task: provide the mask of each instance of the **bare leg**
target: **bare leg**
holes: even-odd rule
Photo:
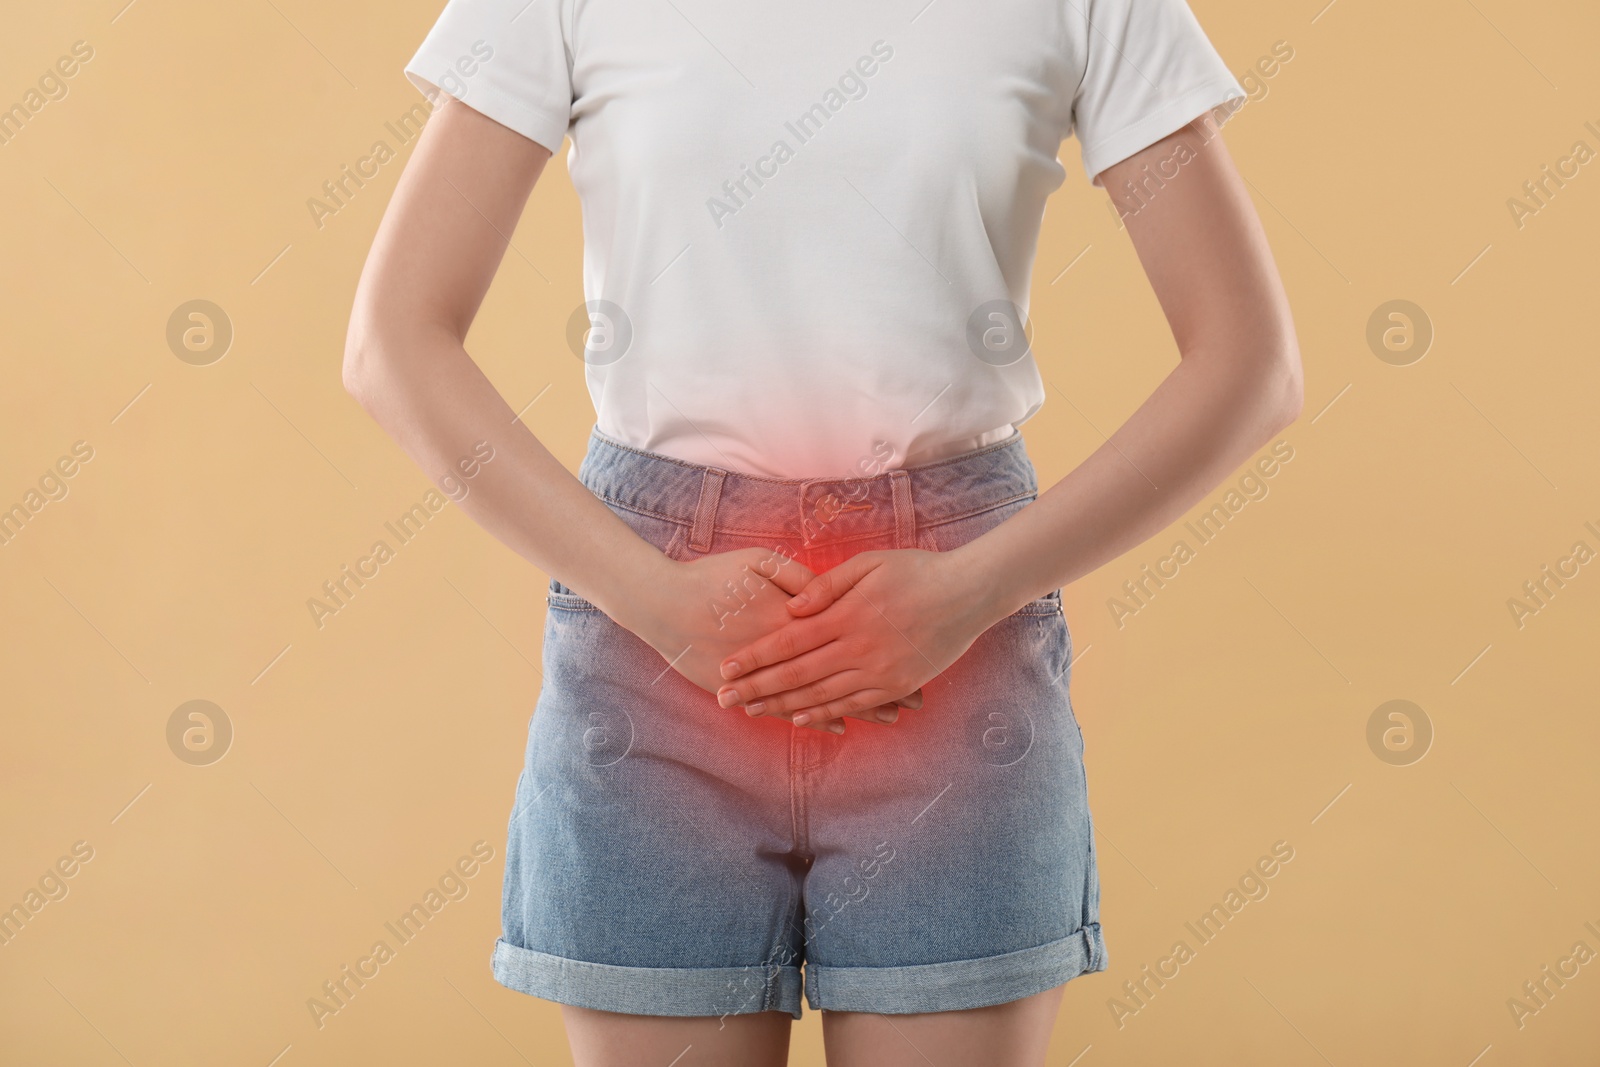
[[[575,1067],[731,1067],[786,1067],[792,1018],[784,1012],[767,1012],[719,1017],[661,1017],[620,1014],[563,1005],[562,1010]]]
[[[824,1040],[829,1067],[950,1067],[978,1063],[991,1067],[1042,1067],[1065,986],[1058,987],[1012,1003],[962,1011],[906,1015],[886,1015],[852,1012],[823,1012]]]

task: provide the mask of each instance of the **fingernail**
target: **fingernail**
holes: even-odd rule
[[[766,706],[763,702],[757,701],[746,706],[747,714],[751,716],[756,716],[764,713]]]
[[[881,723],[891,723],[897,720],[897,713],[888,709],[881,709],[876,712],[875,718]]]
[[[790,606],[797,607],[804,606],[809,600],[809,594],[802,593],[797,595],[791,599]]]
[[[801,713],[794,716],[791,720],[796,727],[802,727],[812,721],[813,716],[808,713]]]
[[[845,729],[845,724],[838,721],[834,721],[829,724],[827,728],[831,733],[838,735],[843,733]]]
[[[738,693],[734,690],[727,690],[719,693],[718,698],[719,705],[724,708],[731,707],[739,703]]]
[[[737,676],[741,673],[741,668],[738,662],[730,660],[724,663],[721,668],[721,675],[726,679],[731,679]]]

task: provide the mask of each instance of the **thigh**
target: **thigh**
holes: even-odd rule
[[[653,650],[574,594],[553,590],[545,634],[544,679],[509,828],[502,909],[503,934],[494,952],[494,976],[507,987],[567,1005],[612,1013],[681,1019],[799,1010],[800,978],[797,911],[803,867],[791,854],[791,803],[786,780],[792,726],[779,720],[757,721],[717,708],[712,696],[671,671]]]
[[[656,1017],[619,1014],[565,1006],[563,1014],[575,1067],[760,1067],[785,1067],[792,1019],[786,1012],[769,1012],[721,1017]]]
[[[814,1009],[891,1016],[952,1013],[1017,1002],[1055,988],[1079,974],[1107,969],[1099,917],[1099,886],[1082,742],[1069,694],[1071,642],[1058,593],[1028,604],[981,635],[963,657],[924,688],[924,706],[890,726],[855,725],[843,735],[799,739],[797,822],[816,858],[805,879],[806,992]],[[946,552],[995,524],[1002,508],[922,533],[926,546]]]
[[[822,1016],[828,1067],[925,1067],[929,1063],[982,1063],[991,1067],[1042,1067],[1064,988],[1060,986],[1013,1002],[968,1010],[920,1014],[896,1015],[827,1011]]]
[[[1032,612],[1003,620],[925,691],[924,707],[891,725],[805,739],[799,819],[816,857],[804,884],[807,994],[819,1010],[885,1014],[944,1013],[1010,1003],[1053,988],[1081,974],[1106,969],[1098,909],[1098,881],[1081,738],[1066,692],[1067,633],[1060,611],[1034,604]]]
[[[696,1025],[688,1020],[784,1010],[798,1018],[801,982],[797,913],[803,869],[793,852],[791,802],[786,780],[792,726],[778,719],[759,721],[718,707],[713,697],[671,669],[660,654],[559,581],[552,581],[545,627],[542,682],[508,830],[502,910],[503,932],[493,954],[495,978],[507,987],[556,1002],[619,1016],[671,1017],[671,1031]],[[664,521],[623,511],[622,516],[645,540],[671,554],[682,533]],[[599,1033],[630,1029],[632,1024],[614,1022]]]

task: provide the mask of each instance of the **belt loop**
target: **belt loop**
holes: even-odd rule
[[[716,468],[705,468],[689,541],[690,550],[706,553],[711,548],[717,510],[723,485],[727,472]]]
[[[898,548],[912,548],[916,546],[917,532],[909,472],[903,469],[894,469],[889,472],[896,530],[896,544]]]

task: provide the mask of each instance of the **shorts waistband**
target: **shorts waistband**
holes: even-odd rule
[[[1038,495],[1037,478],[1020,433],[969,452],[914,467],[893,469],[857,477],[843,476],[802,479],[774,479],[695,464],[635,448],[612,439],[595,428],[579,471],[580,480],[607,504],[690,526],[689,547],[705,552],[715,532],[816,543],[842,541],[897,530],[901,546],[911,547],[916,531]]]

